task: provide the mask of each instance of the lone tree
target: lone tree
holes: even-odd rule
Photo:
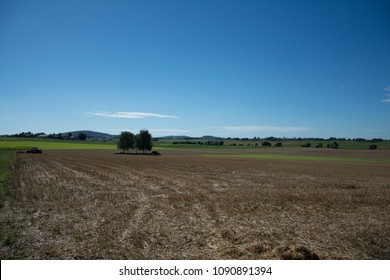
[[[87,135],[86,134],[81,132],[81,133],[78,134],[78,136],[79,140],[84,141],[87,139]]]
[[[330,148],[334,149],[338,149],[339,148],[339,144],[336,142],[335,142],[331,144],[330,147]]]
[[[119,140],[117,144],[118,149],[120,149],[124,152],[129,152],[129,149],[134,149],[135,141],[135,137],[133,133],[126,131],[122,131],[119,137]]]
[[[147,151],[151,151],[152,147],[152,136],[149,132],[148,130],[142,129],[144,130],[140,130],[139,134],[136,135],[136,147],[144,153]]]

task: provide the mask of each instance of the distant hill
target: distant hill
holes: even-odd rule
[[[220,137],[213,136],[209,135],[207,135],[205,136],[200,137],[203,139],[223,139]]]
[[[98,132],[87,130],[81,130],[79,131],[73,131],[69,132],[61,133],[63,136],[67,136],[70,132],[71,133],[73,137],[78,137],[79,133],[83,133],[87,135],[87,139],[111,139],[117,137],[117,135],[113,135],[105,133]]]

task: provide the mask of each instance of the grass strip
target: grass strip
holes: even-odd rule
[[[116,144],[108,143],[101,143],[81,142],[77,142],[50,140],[28,139],[30,140],[15,140],[9,139],[11,140],[4,140],[0,141],[0,149],[23,150],[27,150],[32,148],[30,147],[37,147],[44,150],[62,149],[67,150],[83,150],[90,149],[107,150],[112,150],[116,149]]]
[[[0,220],[0,247],[1,245],[0,258],[3,259],[25,259],[25,255],[21,252],[14,252],[13,247],[17,242],[18,238],[18,232],[16,228],[16,222],[15,218],[8,217]],[[10,167],[14,163],[15,159],[15,150],[0,150],[0,211],[7,211],[5,204],[7,197],[11,195],[11,194],[7,185],[7,181],[10,175],[11,170]]]
[[[316,156],[309,156],[287,155],[282,155],[264,154],[258,155],[260,154],[237,154],[219,155],[215,155],[205,154],[202,156],[213,157],[224,157],[247,158],[269,159],[282,160],[295,160],[318,161],[331,161],[350,162],[365,163],[363,162],[370,163],[390,163],[390,159],[370,158],[352,158],[338,157]]]
[[[15,151],[9,150],[0,150],[0,208],[4,206],[3,205],[7,191],[6,183],[9,175],[10,169],[10,167],[15,158]]]

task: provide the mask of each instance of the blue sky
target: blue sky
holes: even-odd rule
[[[240,1],[161,1],[71,1],[37,1],[0,0],[0,134],[9,134],[24,131],[54,133],[85,129],[117,134],[124,130],[136,132],[143,128],[149,129],[154,136],[170,135],[252,137],[278,136],[283,137],[341,137],[390,138],[390,2],[373,0],[361,1],[280,1],[276,0]]]

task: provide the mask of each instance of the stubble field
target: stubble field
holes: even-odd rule
[[[7,238],[1,249],[1,258],[46,259],[332,259],[390,259],[390,151],[318,151],[286,148],[282,150],[268,149],[267,154],[278,156],[282,153],[289,157],[261,158],[262,150],[219,150],[166,150],[162,156],[116,155],[111,151],[44,151],[43,155],[18,154],[12,177],[9,182],[10,194],[1,212],[1,221]],[[316,157],[329,157],[329,160],[316,160]],[[351,158],[360,158],[355,163]]]

